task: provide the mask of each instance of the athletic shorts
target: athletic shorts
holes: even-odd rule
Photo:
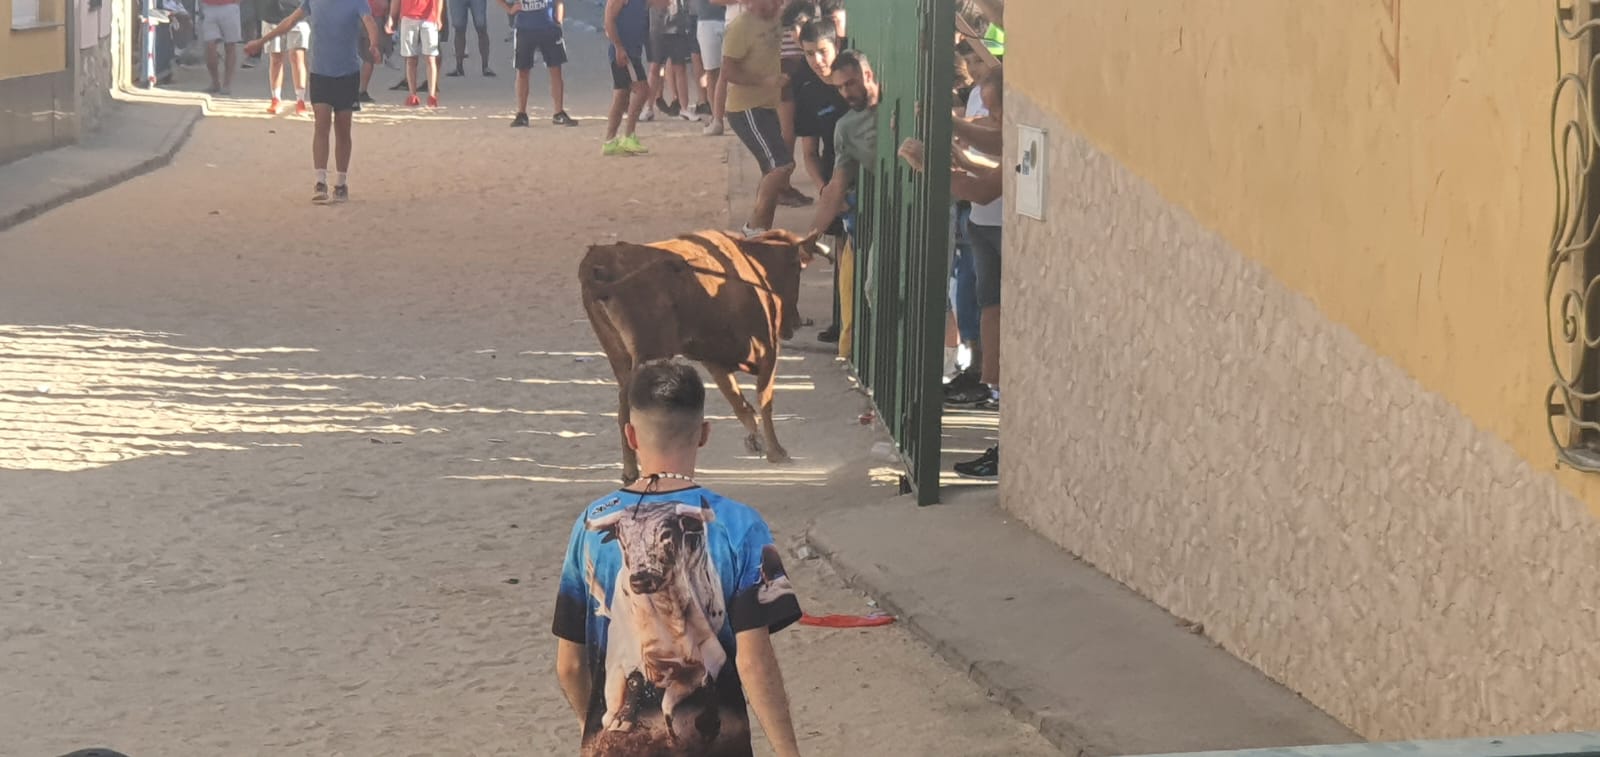
[[[688,64],[692,59],[695,49],[695,39],[687,34],[664,34],[652,39],[653,43],[650,47],[650,62],[655,64],[672,63]]]
[[[977,300],[981,308],[991,307],[1000,305],[1001,293],[1001,266],[1002,228],[977,224],[969,222],[967,228],[969,242],[973,253],[977,285]]]
[[[447,4],[450,25],[456,28],[459,32],[467,28],[469,11],[477,27],[486,27],[488,22],[487,15],[487,0],[448,0]]]
[[[793,165],[793,157],[784,141],[778,113],[775,108],[755,108],[744,111],[727,113],[727,123],[756,158],[763,176],[779,167]]]
[[[400,22],[399,39],[399,51],[401,56],[407,58],[422,56],[435,56],[439,54],[440,33],[438,25],[433,22],[410,18],[402,18]]]
[[[627,50],[630,66],[625,68],[618,65],[615,58],[614,50],[609,45],[607,52],[613,78],[614,90],[628,90],[636,83],[648,81],[642,45],[637,48],[632,48]]]
[[[723,54],[723,43],[726,25],[724,21],[714,20],[700,20],[697,25],[697,40],[704,68],[709,71],[719,70],[722,64]]]
[[[363,23],[358,26],[359,52],[361,60],[367,64],[375,65],[382,61],[371,58],[371,45],[367,35],[365,24]],[[388,56],[394,49],[394,35],[382,34],[380,30],[380,37],[378,41],[379,56]],[[382,29],[384,23],[380,22],[378,28]]]
[[[202,18],[200,22],[200,35],[203,42],[223,42],[229,44],[236,44],[242,41],[241,7],[236,3],[224,5],[201,4]]]
[[[264,45],[264,51],[270,54],[279,54],[297,50],[304,50],[308,48],[310,33],[310,24],[303,20],[294,26],[285,34],[270,40]],[[262,21],[262,36],[266,35],[277,24]]]
[[[344,76],[326,76],[310,73],[309,78],[310,101],[314,105],[328,105],[336,112],[349,112],[359,110],[360,74]]]
[[[568,59],[561,28],[549,30],[514,30],[514,67],[521,72],[534,68],[535,54],[544,61],[547,68],[555,68],[564,65]]]

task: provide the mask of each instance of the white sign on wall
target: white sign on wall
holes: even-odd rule
[[[1017,153],[1018,157],[1015,206],[1017,214],[1038,220],[1044,220],[1044,202],[1046,182],[1045,171],[1047,165],[1046,156],[1046,142],[1047,132],[1040,128],[1019,124],[1017,131]]]

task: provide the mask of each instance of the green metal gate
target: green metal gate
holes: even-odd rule
[[[874,0],[872,12],[858,10],[849,16],[851,43],[872,61],[882,93],[878,113],[878,159],[862,169],[857,192],[860,249],[856,251],[853,365],[908,465],[908,482],[920,505],[938,502],[940,478],[943,344],[946,319],[951,223],[949,190],[954,39],[954,0]],[[914,172],[895,156],[900,144],[910,136],[926,144],[926,173]]]

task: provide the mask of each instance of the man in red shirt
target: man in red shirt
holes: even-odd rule
[[[418,56],[426,57],[428,67],[429,107],[438,107],[438,62],[442,8],[441,0],[399,0],[390,4],[394,7],[387,30],[392,35],[398,25],[399,33],[399,52],[406,62],[406,73],[409,96],[405,105],[414,107],[421,104],[417,92]]]

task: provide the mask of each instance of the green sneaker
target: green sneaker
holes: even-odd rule
[[[637,137],[633,135],[621,137],[620,144],[622,150],[631,155],[640,155],[649,153],[649,150],[638,141]]]
[[[621,139],[614,139],[603,144],[602,151],[602,156],[624,156],[628,154],[623,145]]]

